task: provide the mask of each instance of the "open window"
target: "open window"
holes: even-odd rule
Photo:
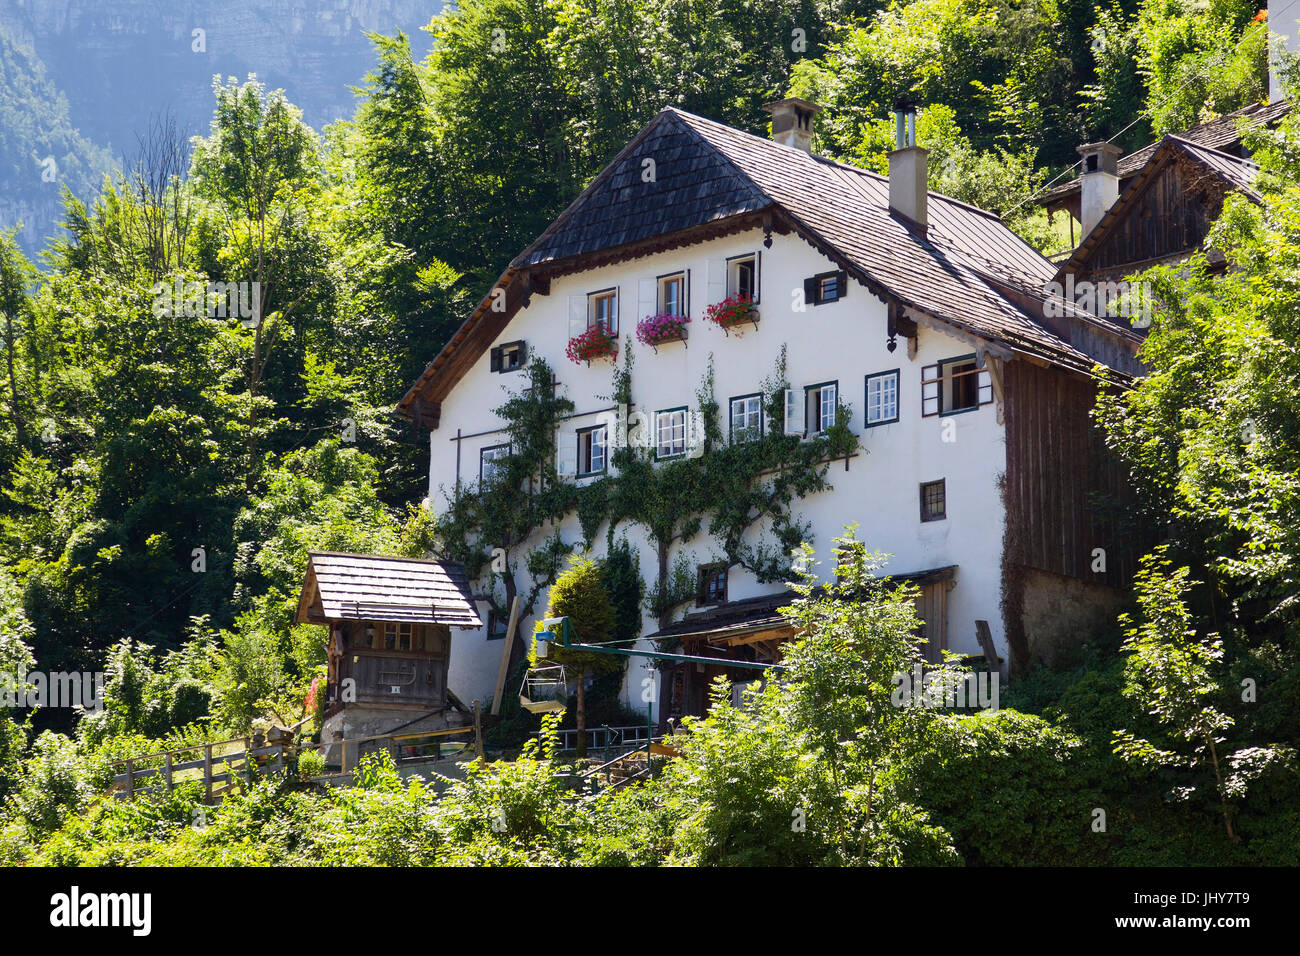
[[[731,258],[726,261],[727,277],[726,296],[746,295],[752,303],[757,304],[759,300],[759,257],[757,252]]]
[[[925,366],[922,371],[922,415],[927,416],[952,414],[973,410],[993,400],[992,382],[987,369],[978,369],[974,354],[941,361],[936,364]]]
[[[827,382],[805,388],[807,433],[813,435],[822,434],[835,423],[838,405],[838,382]]]
[[[490,349],[490,371],[504,373],[518,370],[524,366],[527,354],[526,343],[522,340],[503,344]]]
[[[605,424],[577,430],[577,478],[603,473],[606,469],[607,461],[607,428]]]

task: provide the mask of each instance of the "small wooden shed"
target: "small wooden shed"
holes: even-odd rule
[[[315,551],[310,554],[295,621],[328,626],[329,684],[330,711],[353,704],[396,711],[433,711],[446,707],[451,628],[476,629],[483,626],[472,599],[465,571],[459,564],[437,560]]]

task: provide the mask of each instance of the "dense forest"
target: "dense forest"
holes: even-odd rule
[[[892,102],[906,92],[923,104],[918,136],[931,151],[931,188],[994,211],[1045,253],[1060,249],[1061,234],[1032,201],[1047,183],[1072,175],[1078,144],[1108,138],[1128,150],[1267,96],[1268,21],[1253,2],[1180,0],[911,0],[465,0],[431,21],[432,53],[417,62],[405,36],[374,36],[375,66],[360,83],[354,118],[313,131],[284,93],[251,79],[215,78],[210,131],[188,141],[166,117],[142,117],[138,150],[94,195],[62,192],[64,234],[33,263],[10,234],[0,236],[0,671],[107,671],[102,713],[0,710],[0,860],[44,862],[655,862],[1296,863],[1300,679],[1297,379],[1300,133],[1293,122],[1259,137],[1263,204],[1229,203],[1213,239],[1241,269],[1159,274],[1162,308],[1143,353],[1152,376],[1103,400],[1097,416],[1166,533],[1138,580],[1133,614],[1088,642],[1074,668],[1025,678],[996,715],[883,718],[891,667],[909,653],[906,602],[881,589],[868,603],[828,594],[804,604],[809,637],[792,651],[792,692],[770,692],[751,714],[720,704],[691,736],[681,768],[594,809],[565,804],[537,754],[479,770],[440,801],[376,762],[351,790],[321,797],[258,786],[223,805],[217,827],[191,829],[192,793],[128,807],[98,805],[107,760],[300,719],[325,659],[319,628],[292,624],[307,550],[423,554],[438,547],[438,528],[427,510],[424,439],[392,407],[502,270],[661,107],[672,105],[766,136],[765,102],[790,94],[822,104],[815,151],[869,168],[883,168]],[[207,283],[253,283],[256,320],[209,307]],[[790,805],[823,807],[836,821],[809,840],[791,837]],[[1110,808],[1111,830],[1090,828],[1092,808]],[[843,743],[865,722],[878,729],[854,747]]]

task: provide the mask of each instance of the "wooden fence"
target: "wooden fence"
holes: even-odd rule
[[[123,799],[171,791],[178,785],[193,781],[202,782],[206,801],[210,803],[226,794],[241,779],[249,782],[259,773],[284,771],[305,751],[312,750],[324,753],[327,768],[347,773],[365,753],[388,749],[397,763],[437,759],[443,756],[443,738],[461,735],[473,735],[472,745],[478,754],[482,754],[481,725],[405,734],[386,734],[320,742],[284,740],[258,746],[248,737],[208,743],[114,761],[113,796]],[[331,752],[338,752],[339,762],[332,765],[327,761]],[[459,753],[471,747],[471,742],[462,742]]]

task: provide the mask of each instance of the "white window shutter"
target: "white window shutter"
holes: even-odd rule
[[[587,328],[587,296],[580,294],[568,295],[568,312],[569,338],[571,339],[585,332]]]
[[[621,314],[622,310],[621,305],[621,287],[615,287],[614,303],[612,317],[612,325],[610,331],[617,336],[621,330]]]
[[[799,390],[787,388],[785,392],[785,413],[784,430],[786,435],[805,435],[806,427],[805,406],[804,397]]]
[[[639,279],[638,286],[637,314],[634,318],[634,324],[644,318],[657,314],[657,295],[656,282],[653,278]]]
[[[570,478],[576,476],[577,470],[577,441],[573,435],[567,440],[563,440],[558,443],[556,459],[556,468],[558,476],[562,478]]]
[[[706,306],[716,304],[722,301],[727,296],[727,263],[722,257],[707,259],[706,283],[707,287],[707,299]]]

